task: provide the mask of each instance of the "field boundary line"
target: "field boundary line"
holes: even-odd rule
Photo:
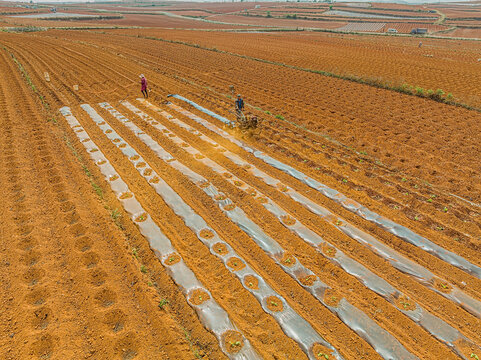
[[[434,92],[432,96],[427,94],[427,89],[422,89],[422,92],[414,92],[415,86],[405,83],[398,86],[393,86],[384,82],[353,75],[342,75],[332,72],[301,67],[280,62],[239,54],[224,50],[213,48],[178,40],[172,40],[150,36],[119,34],[114,34],[117,36],[131,37],[164,42],[198,48],[204,50],[228,55],[268,64],[292,69],[305,72],[317,74],[323,76],[335,78],[373,87],[400,93],[410,96],[419,97],[428,100],[430,100],[445,104],[463,108],[474,111],[481,112],[481,108],[473,106],[454,100],[450,92],[446,97],[438,96]]]

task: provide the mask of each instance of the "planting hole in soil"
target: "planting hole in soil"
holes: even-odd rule
[[[281,221],[287,226],[291,226],[295,224],[296,222],[296,220],[290,216],[286,215],[282,215],[284,216],[281,216]]]
[[[147,213],[143,212],[145,213],[143,213],[135,218],[135,222],[142,222],[146,221],[148,217]]]
[[[223,243],[219,243],[221,242],[214,244],[212,248],[217,254],[224,255],[228,253],[228,250],[227,246]]]
[[[155,176],[153,178],[148,181],[151,183],[155,183],[153,184],[159,183],[160,180],[159,177]]]
[[[143,175],[146,176],[150,176],[152,174],[153,170],[149,168],[148,168],[144,170]]]
[[[273,312],[278,312],[283,311],[283,305],[282,300],[275,296],[270,296],[265,299],[265,303],[269,310]]]
[[[244,262],[240,259],[236,257],[231,257],[227,262],[227,264],[233,271],[237,271],[243,269],[245,266]]]
[[[192,291],[189,296],[189,300],[192,304],[197,305],[199,305],[211,298],[210,297],[209,295],[205,290],[201,289],[196,289]]]
[[[455,346],[461,350],[461,352],[464,356],[464,358],[471,360],[480,360],[481,358],[481,350],[477,345],[470,343],[463,339],[459,339],[454,342]]]
[[[316,359],[317,360],[326,360],[337,359],[332,355],[332,351],[326,347],[318,343],[317,343],[313,345],[312,349],[311,349]]]
[[[202,188],[206,188],[211,185],[210,184],[209,182],[208,182],[203,182],[199,184],[199,187]]]
[[[226,172],[222,175],[226,178],[232,178],[232,174],[231,174],[227,172]]]
[[[138,155],[134,155],[130,157],[130,160],[135,161],[139,159],[141,157]]]
[[[308,276],[303,276],[298,278],[299,281],[302,285],[307,286],[312,286],[317,279],[317,276],[313,275],[306,275]]]
[[[288,187],[282,184],[278,184],[278,189],[282,192],[286,192],[288,191]]]
[[[195,159],[201,160],[199,159],[203,159],[206,157],[203,155],[198,153],[198,154],[195,155]]]
[[[286,251],[283,255],[282,259],[279,261],[284,265],[290,267],[296,264],[296,258],[291,254],[287,252]]]
[[[117,147],[121,148],[125,148],[127,145],[124,143],[121,144]]]
[[[238,332],[233,330],[228,330],[222,334],[222,341],[227,352],[232,353],[236,353],[240,351],[244,345],[244,339],[241,333]]]
[[[119,197],[119,199],[123,199],[121,200],[130,198],[134,195],[133,194],[129,192],[126,192],[122,193]]]
[[[252,195],[251,196],[255,197],[257,194],[256,190],[255,190],[251,188],[252,189],[249,189],[246,191],[248,195]]]
[[[251,169],[253,167],[249,164],[245,164],[244,166],[243,164],[243,168],[247,170]]]
[[[107,134],[112,133],[112,130],[110,129],[108,129],[104,132]]]
[[[186,143],[182,143],[181,146],[185,148],[190,146],[190,145]]]
[[[223,194],[219,194],[214,197],[216,199],[214,200],[220,201],[225,200],[227,197]]]
[[[327,306],[337,307],[342,297],[341,296],[338,292],[332,289],[326,289],[324,294],[324,298],[323,299]]]
[[[235,183],[233,184],[239,187],[243,186],[244,184],[243,182],[236,180],[232,183]]]
[[[114,181],[120,178],[119,177],[118,175],[117,175],[113,175],[109,177],[109,181]]]
[[[210,239],[214,237],[214,234],[211,230],[207,229],[203,229],[199,232],[199,236],[205,239]]]
[[[176,160],[175,158],[172,158],[167,160],[165,161],[169,163],[172,162]]]
[[[268,202],[268,199],[264,197],[259,197],[258,200],[260,203],[264,204]]]
[[[91,139],[87,138],[83,140],[82,141],[82,142],[86,142],[91,141]]]
[[[176,264],[176,263],[180,262],[181,258],[177,253],[172,253],[166,257],[163,264],[168,266]]]
[[[444,293],[450,293],[452,290],[452,286],[448,283],[439,279],[435,278],[433,281],[433,286],[438,290]]]
[[[92,149],[88,152],[93,153],[99,151],[99,149],[95,148],[93,149]]]
[[[123,141],[119,138],[118,138],[111,140],[115,143],[117,143]]]
[[[258,290],[258,282],[259,284],[257,277],[256,277],[252,275],[246,275],[243,280],[243,282],[245,285],[247,287],[254,290]]]
[[[323,243],[321,246],[322,251],[326,256],[330,257],[334,257],[336,253],[337,250],[333,247],[327,244],[328,243]]]
[[[136,165],[137,168],[142,168],[146,166],[146,163],[144,162],[140,162],[137,164]]]
[[[97,160],[97,165],[102,165],[106,163],[106,160],[99,160],[98,162]]]
[[[399,309],[408,311],[411,310],[415,310],[416,308],[416,304],[412,301],[407,298],[408,297],[402,296],[394,300],[396,305]]]
[[[232,204],[229,204],[225,206],[222,208],[226,211],[230,211],[236,208],[236,205]]]

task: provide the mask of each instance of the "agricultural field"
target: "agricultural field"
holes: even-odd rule
[[[0,207],[0,359],[312,359],[472,360],[481,357],[481,198],[479,66],[480,43],[470,40],[335,33],[348,22],[265,18],[273,23],[237,23],[237,19],[264,19],[240,14],[245,10],[260,11],[253,3],[168,3],[145,7],[127,4],[73,5],[61,10],[77,14],[122,14],[120,19],[43,20],[2,17],[0,37],[0,185],[4,193]],[[419,6],[375,4],[367,8],[353,4],[342,5],[345,11],[416,13],[427,10]],[[259,119],[258,127],[242,131],[235,126],[234,99],[240,92],[246,104],[245,115]],[[324,32],[301,30],[282,24],[292,22],[332,23]],[[259,3],[262,7],[290,11],[294,3]],[[145,99],[140,92],[140,74],[146,75],[150,95]],[[298,5],[309,14],[309,3]]]

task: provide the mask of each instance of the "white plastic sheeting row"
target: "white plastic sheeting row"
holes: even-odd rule
[[[82,105],[82,107],[110,140],[117,146],[139,172],[162,198],[165,202],[184,222],[197,236],[202,243],[209,248],[211,253],[218,257],[229,271],[238,277],[242,284],[259,302],[264,310],[271,315],[279,324],[287,336],[291,337],[312,360],[316,358],[312,350],[315,344],[320,344],[330,349],[337,359],[342,359],[336,349],[319,335],[306,320],[301,317],[287,302],[287,301],[268,285],[229,244],[222,240],[212,228],[208,226],[204,219],[200,216],[152,169],[146,175],[147,162],[129,144],[125,143],[118,133],[89,105]],[[189,177],[202,181],[198,175],[182,165],[169,154],[162,149],[150,136],[146,134],[132,122],[118,113],[114,113],[114,116],[146,143],[160,158]],[[269,308],[268,301],[272,296],[282,303],[283,311],[274,311]],[[245,279],[248,275],[256,278],[258,283],[257,289],[247,286]],[[100,106],[112,112],[113,108],[108,103],[101,103]],[[228,262],[235,260],[241,269],[231,267]],[[225,248],[226,252],[219,253],[215,248],[221,246]],[[210,233],[209,237],[202,235],[203,230]],[[205,188],[212,192],[216,191],[214,187]]]
[[[229,182],[243,191],[250,191],[255,190],[255,198],[264,200],[260,203],[270,212],[278,218],[280,222],[324,255],[321,249],[324,244],[329,244],[317,234],[308,228],[295,218],[291,218],[295,222],[286,224],[284,220],[290,216],[287,212],[253,186],[247,184],[232,173],[204,155],[176,133],[163,125],[150,116],[127,101],[121,103],[140,118],[148,123],[161,134],[190,154],[195,159],[225,178]],[[393,287],[389,283],[346,255],[334,246],[330,244],[328,245],[334,249],[333,254],[325,257],[342,268],[350,274],[355,276],[370,289],[377,293],[393,304],[396,298],[407,298],[401,291]],[[398,309],[437,338],[453,349],[458,355],[463,356],[459,347],[460,341],[470,344],[474,343],[469,340],[457,330],[442,320],[433,315],[417,304],[414,304],[416,308],[412,310]],[[163,110],[157,109],[158,113],[167,120],[200,137],[218,149],[221,154],[227,151],[212,140],[185,123]],[[367,340],[377,351],[380,346],[386,347],[389,342],[380,334],[367,332]]]
[[[239,360],[262,359],[253,348],[244,336],[244,344],[238,352],[229,352],[223,340],[223,335],[230,331],[238,331],[231,321],[226,311],[214,300],[212,296],[182,259],[170,266],[169,259],[176,254],[176,250],[170,241],[164,234],[130,191],[128,186],[123,180],[102,152],[90,138],[88,134],[72,114],[70,108],[64,106],[60,111],[76,135],[104,176],[124,208],[131,217],[132,221],[137,225],[141,233],[149,242],[150,246],[165,266],[168,273],[181,288],[189,303],[196,311],[203,325],[215,334],[223,351],[230,359]],[[195,290],[201,290],[207,293],[210,298],[197,306],[189,299]]]
[[[472,275],[481,279],[481,268],[465,259],[461,256],[447,250],[427,239],[415,233],[409,229],[386,218],[372,211],[360,204],[348,198],[343,194],[336,190],[332,189],[290,166],[281,162],[235,138],[231,135],[210,123],[206,125],[205,120],[174,104],[170,104],[171,107],[207,127],[211,130],[224,137],[261,160],[299,180],[328,198],[338,203],[348,210],[373,223],[403,240],[412,244],[456,267]],[[230,121],[190,100],[178,95],[169,95],[191,105],[203,112],[227,124],[231,123]]]

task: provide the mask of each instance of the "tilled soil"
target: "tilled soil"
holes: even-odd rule
[[[439,121],[453,126],[462,118],[476,126],[477,113],[337,79],[315,78],[298,71],[182,45],[116,35],[49,31],[40,35],[1,34],[0,67],[5,75],[0,82],[2,164],[1,249],[2,312],[0,316],[1,358],[75,358],[172,359],[233,357],[248,344],[264,359],[389,358],[382,345],[362,334],[380,331],[396,344],[391,351],[422,359],[481,357],[479,308],[481,281],[478,276],[381,228],[279,169],[275,168],[237,144],[196,121],[195,115],[222,129],[223,123],[179,99],[165,105],[167,93],[180,94],[216,113],[230,118],[229,84],[246,94],[252,112],[264,117],[260,131],[250,134],[233,133],[238,139],[342,193],[351,199],[411,230],[474,265],[480,267],[479,187],[474,141],[462,127],[457,128],[457,140],[446,144],[452,151],[438,152],[439,143],[417,127],[429,119],[415,119],[428,111],[436,114]],[[186,295],[157,251],[136,226],[146,217],[151,218],[177,251],[172,264],[182,260],[205,288]],[[348,223],[430,274],[424,281],[400,269],[390,259],[342,230]],[[183,204],[212,228],[196,235],[192,226],[146,177],[155,172],[180,198]],[[217,302],[237,329],[217,337],[196,311],[207,300]],[[384,126],[379,111],[382,103],[403,110],[417,132],[402,125],[376,133],[376,128]],[[288,310],[303,320],[303,327],[324,340],[305,343],[287,330],[279,315]],[[266,242],[262,244],[228,214],[238,208],[256,226]],[[91,156],[99,150],[118,173],[117,178],[105,178]],[[139,73],[146,73],[151,89],[150,105],[136,100]],[[80,104],[89,104],[119,137],[111,140]],[[369,327],[355,327],[348,316],[338,315],[348,304],[369,320]],[[366,279],[333,261],[341,252],[369,274]],[[299,223],[327,243],[316,248],[292,229]],[[331,215],[322,217],[297,199],[293,192],[330,211]],[[135,133],[101,103],[106,101],[142,131]],[[134,196],[146,213],[131,216],[124,200]],[[71,127],[58,109],[66,105],[81,127]],[[118,178],[127,183],[130,193],[116,197],[113,184]],[[365,280],[381,279],[396,291],[386,294]],[[303,94],[331,93],[325,103],[306,101]],[[315,113],[325,115],[323,127],[332,138],[319,135]],[[474,309],[450,296],[459,291],[474,302]],[[261,300],[256,295],[260,284],[267,284],[273,292]],[[241,280],[236,274],[247,266],[257,275]],[[223,241],[209,248],[199,238],[209,239],[215,236]],[[141,118],[121,101],[127,100],[148,117]],[[290,275],[290,268],[302,264],[309,272]],[[359,142],[369,143],[366,153],[352,151]],[[431,321],[419,322],[413,312],[422,310]],[[210,159],[224,170],[218,172],[201,159]],[[85,133],[96,147],[89,148],[79,135]],[[210,196],[205,187],[209,185],[224,195]],[[224,263],[220,257],[231,250],[237,254]],[[126,156],[125,148],[136,152],[142,161]],[[182,166],[206,180],[199,184]],[[310,291],[321,282],[325,285],[323,294]],[[241,166],[232,161],[231,152],[247,164]],[[269,252],[266,243],[278,245],[279,252]],[[263,180],[261,172],[277,180],[278,184]],[[159,157],[159,147],[175,160]],[[437,333],[436,329],[449,329],[450,337]],[[287,214],[277,217],[272,204]],[[143,134],[150,135],[150,145],[141,139]],[[408,146],[403,136],[411,136]],[[466,201],[450,193],[473,200]],[[260,111],[270,111],[276,118]]]

